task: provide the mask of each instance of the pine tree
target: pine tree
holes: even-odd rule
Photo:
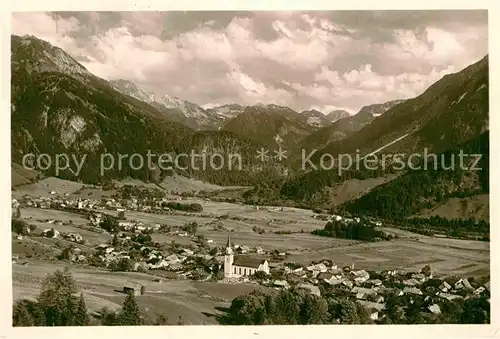
[[[77,291],[75,282],[70,273],[66,269],[64,273],[58,270],[54,274],[47,277],[42,284],[41,292],[38,298],[38,303],[44,314],[45,320],[47,326],[69,326],[73,325],[77,302],[77,301],[73,294]]]
[[[87,326],[89,323],[89,317],[88,315],[84,297],[82,292],[80,296],[75,317],[74,324],[78,326]]]
[[[140,310],[135,297],[133,293],[129,293],[126,298],[123,304],[122,311],[120,315],[120,325],[140,325],[141,321]]]
[[[13,311],[13,326],[16,327],[32,326],[36,325],[34,320],[32,316],[29,311],[26,300],[20,300],[22,301],[18,301],[14,304]]]

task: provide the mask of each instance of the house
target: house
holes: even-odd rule
[[[440,297],[448,300],[451,301],[455,299],[463,298],[462,296],[458,295],[451,294],[445,293],[439,293],[438,296]]]
[[[379,279],[374,279],[372,280],[371,280],[366,281],[370,283],[374,286],[378,286],[382,285],[382,281]]]
[[[83,242],[83,238],[80,234],[76,233],[70,233],[66,235],[66,238],[70,241],[79,243]]]
[[[338,277],[333,276],[329,279],[325,279],[322,281],[324,281],[330,285],[334,285],[333,286],[340,284],[345,280],[341,279],[336,278]]]
[[[17,209],[20,205],[20,204],[16,199],[12,199],[12,207],[13,209]]]
[[[334,213],[331,217],[331,220],[339,221],[343,219],[342,218],[340,215],[335,215]]]
[[[362,300],[358,300],[357,302],[361,305],[366,309],[367,309],[369,313],[372,320],[377,320],[378,318],[379,312],[385,309],[385,304],[381,303],[374,302]]]
[[[361,270],[357,271],[351,271],[351,272],[354,277],[354,281],[359,283],[363,283],[370,279],[368,278],[370,277],[368,272],[364,270]]]
[[[426,276],[424,274],[420,273],[415,273],[413,274],[412,274],[411,278],[416,280],[422,283],[426,281]]]
[[[132,282],[128,281],[130,282],[126,282],[123,287],[123,292],[127,294],[130,293],[131,293],[136,296],[138,296],[142,294],[142,285],[138,283]]]
[[[353,283],[352,281],[348,280],[343,280],[342,282],[342,286],[343,285],[349,288],[352,288],[354,284]]]
[[[327,267],[322,263],[318,264],[317,264],[309,266],[307,268],[308,271],[320,271],[318,272],[323,273],[327,271]]]
[[[405,294],[409,293],[410,294],[423,295],[422,291],[419,289],[415,287],[406,287],[403,289],[403,293]]]
[[[321,272],[323,273],[320,273],[315,277],[319,280],[326,280],[324,281],[330,280],[333,276],[333,274],[331,273],[325,272]]]
[[[406,286],[415,286],[420,284],[421,283],[417,280],[413,278],[410,279],[402,281],[404,282],[402,283]]]
[[[454,286],[455,290],[465,289],[472,290],[473,288],[468,280],[469,279],[464,278],[457,281]]]
[[[289,283],[285,280],[275,280],[273,283],[274,286],[278,287],[287,288],[289,287]]]
[[[236,249],[236,252],[243,254],[249,252],[250,250],[249,246],[245,245],[241,246]]]
[[[485,291],[487,289],[483,286],[480,286],[480,287],[476,289],[473,293],[476,295],[479,295]]]
[[[299,285],[299,288],[308,289],[312,295],[313,294],[319,296],[321,296],[320,289],[318,287],[311,284],[308,284],[304,283]]]
[[[440,308],[438,304],[434,304],[428,307],[428,308],[431,313],[435,314],[439,314],[441,313]]]
[[[357,299],[365,299],[369,296],[375,296],[377,295],[376,291],[372,290],[373,289],[358,287],[357,286],[352,288],[351,293],[355,293]]]
[[[446,282],[447,281],[443,281],[439,287],[440,290],[445,293],[449,291],[450,289],[451,291],[451,285]]]
[[[42,233],[44,237],[54,238],[58,238],[60,234],[61,233],[57,230],[53,228],[49,229],[44,229]]]
[[[268,274],[270,273],[268,259],[262,259],[245,256],[238,256],[234,257],[233,250],[231,244],[230,237],[228,237],[226,247],[226,254],[224,258],[224,277],[227,278],[247,276],[255,274],[258,271],[262,271]]]
[[[184,255],[189,256],[195,255],[193,254],[195,253],[191,250],[186,248],[185,247],[182,251]]]

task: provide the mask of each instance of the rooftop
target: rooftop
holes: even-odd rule
[[[244,267],[257,268],[266,261],[266,259],[258,258],[254,258],[246,256],[238,256],[234,258],[234,260],[233,265],[240,266]]]

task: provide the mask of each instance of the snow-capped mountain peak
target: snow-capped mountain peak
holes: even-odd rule
[[[116,90],[123,93],[142,101],[149,103],[157,102],[156,101],[154,93],[148,92],[138,86],[134,83],[127,80],[120,79],[116,80],[109,81],[110,85]]]
[[[18,47],[19,49],[19,55],[24,55],[24,57],[13,61],[12,67],[23,67],[35,71],[42,72],[46,71],[51,72],[58,72],[63,73],[83,81],[86,81],[94,76],[84,67],[60,48],[53,45],[32,35],[25,35],[20,38]]]

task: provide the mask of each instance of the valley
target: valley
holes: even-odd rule
[[[458,240],[425,236],[401,230],[392,225],[382,226],[382,230],[398,236],[395,240],[371,243],[352,240],[321,237],[310,234],[312,230],[322,227],[325,222],[316,218],[317,214],[310,210],[286,207],[254,206],[242,204],[218,202],[193,197],[181,199],[183,203],[199,203],[204,211],[197,213],[169,212],[162,214],[125,210],[126,219],[148,227],[160,224],[176,229],[193,222],[198,224],[196,236],[156,231],[151,232],[152,241],[166,245],[176,243],[183,248],[197,245],[197,240],[200,236],[209,241],[209,248],[222,248],[229,235],[235,246],[258,248],[267,256],[274,251],[285,253],[285,262],[307,265],[314,261],[331,260],[340,267],[348,266],[367,271],[396,270],[403,272],[414,272],[429,264],[436,277],[450,277],[454,276],[481,277],[489,274],[489,242]],[[251,281],[236,283],[205,281],[194,281],[180,274],[151,268],[143,272],[111,272],[104,267],[91,267],[86,261],[78,262],[57,259],[57,254],[73,242],[60,238],[52,239],[37,235],[25,235],[21,237],[13,236],[12,244],[13,264],[13,287],[15,300],[35,297],[45,276],[58,269],[68,268],[86,298],[89,312],[95,312],[104,307],[118,310],[125,297],[119,290],[125,281],[133,281],[145,286],[147,294],[137,297],[139,305],[149,314],[162,311],[172,322],[181,317],[185,324],[216,324],[216,315],[221,314],[220,309],[229,306],[232,298],[263,287]],[[21,207],[21,220],[35,226],[37,230],[54,229],[61,234],[71,233],[81,235],[85,241],[85,245],[76,245],[89,257],[99,245],[112,241],[113,235],[90,227],[89,220],[80,213],[67,212],[57,209],[29,207]],[[30,195],[63,200],[101,199],[112,196],[113,192],[94,189],[90,195],[79,184],[48,177],[38,183],[15,187],[12,196],[24,200]],[[109,210],[94,208],[96,212],[117,216],[119,212],[111,206]],[[206,184],[183,179],[192,186],[207,188]],[[261,234],[254,231],[255,226],[266,230]],[[179,196],[169,195],[170,199],[178,200]]]
[[[490,227],[489,148],[489,57],[486,49],[466,56],[469,46],[481,46],[469,36],[453,40],[461,48],[450,54],[435,40],[443,31],[423,25],[419,28],[426,40],[412,30],[388,29],[386,23],[372,30],[383,34],[373,41],[362,37],[374,33],[345,26],[322,16],[302,13],[292,25],[285,16],[271,20],[259,14],[219,22],[192,17],[186,11],[172,25],[183,22],[182,29],[163,26],[162,36],[156,36],[142,23],[103,31],[90,50],[76,31],[53,40],[48,34],[11,34],[11,228],[13,307],[13,326],[240,325],[377,324],[453,324],[490,323]],[[123,33],[130,43],[119,58],[110,55],[122,44],[99,41],[103,36],[111,41]],[[94,19],[69,13],[72,23],[95,25]],[[409,52],[408,38],[422,43],[417,54]],[[66,167],[54,161],[66,158]],[[130,20],[117,13],[121,23]]]

